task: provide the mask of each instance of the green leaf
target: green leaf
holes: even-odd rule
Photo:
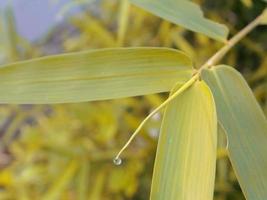
[[[78,195],[77,195],[79,200],[86,200],[88,195],[88,189],[90,186],[89,182],[90,168],[90,163],[87,159],[83,159],[81,165],[79,172],[78,179]]]
[[[77,1],[71,1],[67,3],[66,2],[63,6],[58,12],[56,17],[58,20],[62,20],[70,11],[76,7],[83,6],[83,5],[87,6],[91,3],[93,3],[97,0],[77,0],[79,1],[75,0]]]
[[[263,25],[267,25],[267,7],[263,12],[262,17],[261,24]]]
[[[204,17],[202,12],[199,6],[187,0],[129,0],[134,4],[164,19],[186,28],[193,31],[204,34],[208,36],[217,40],[225,42],[227,38],[228,34],[228,30],[226,26],[219,24],[205,18]]]
[[[245,195],[248,200],[260,200],[267,199],[267,148],[267,123],[265,117],[252,92],[242,76],[235,70],[227,66],[219,66],[213,68],[210,70],[203,70],[202,75],[204,79],[210,87],[214,95],[217,108],[218,118],[220,123],[223,127],[227,135],[228,141],[228,147],[230,159],[242,189]]]
[[[5,11],[1,14],[0,12],[0,19],[3,27],[2,34],[3,39],[1,45],[5,47],[5,51],[8,56],[6,57],[10,60],[12,60],[14,61],[18,59],[18,50],[17,46],[18,40],[18,36],[17,34],[15,22],[14,15],[11,5],[9,5],[3,10]]]
[[[71,161],[63,172],[58,179],[59,180],[54,181],[54,182],[51,187],[42,199],[43,200],[55,200],[60,199],[60,197],[69,184],[73,183],[72,182],[72,180],[77,170],[77,161],[73,160],[74,161]]]
[[[116,49],[107,49],[70,54],[66,54],[41,58],[24,62],[20,62],[0,67],[0,103],[28,104],[80,102],[98,100],[103,100],[142,95],[169,91],[176,82],[183,83],[191,77],[192,71],[192,65],[190,59],[181,52],[175,50],[163,48],[129,48],[127,49],[120,48]]]
[[[197,81],[187,90],[170,103],[167,107],[163,119],[157,151],[152,183],[151,200],[190,200],[194,199],[201,200],[213,200],[216,157],[217,133],[217,122],[215,106],[212,95],[206,84],[202,81]]]

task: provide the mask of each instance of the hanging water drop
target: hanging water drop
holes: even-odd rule
[[[117,157],[113,159],[113,163],[118,166],[119,165],[123,164],[122,163],[122,159],[118,157]]]

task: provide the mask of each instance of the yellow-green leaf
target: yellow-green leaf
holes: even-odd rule
[[[232,68],[227,66],[220,66],[207,70],[203,70],[202,75],[203,79],[208,83],[213,93],[216,104],[219,122],[223,127],[227,135],[228,141],[228,147],[230,159],[242,189],[245,195],[248,200],[260,200],[267,199],[267,121],[251,90],[243,78],[242,75]]]
[[[47,192],[42,198],[42,200],[55,200],[60,199],[60,197],[68,185],[72,183],[73,176],[75,175],[77,168],[77,161],[73,160],[74,161],[71,161],[63,172],[57,180],[52,184],[50,189]]]
[[[204,34],[210,37],[220,41],[226,41],[228,34],[228,30],[226,26],[219,24],[205,18],[199,6],[193,3],[188,0],[129,0],[134,4],[152,13],[169,21],[193,31]]]
[[[87,159],[83,159],[80,167],[78,181],[78,194],[79,200],[86,200],[88,195],[88,189],[90,186],[89,182],[90,176],[89,178],[90,170],[90,163]]]
[[[212,95],[206,84],[202,81],[197,81],[187,90],[170,103],[167,107],[162,124],[160,136],[157,151],[152,183],[151,200],[191,200],[195,199],[200,200],[213,200],[213,195],[215,174],[217,135],[217,122],[215,106]]]
[[[261,20],[261,24],[266,25],[267,25],[267,7],[263,12]]]
[[[20,62],[0,67],[0,103],[33,104],[46,103],[55,103],[78,102],[119,98],[169,91],[176,82],[183,83],[190,78],[192,71],[192,65],[190,59],[181,52],[175,50],[164,48],[129,48],[127,49],[119,48],[117,49],[107,49],[60,55],[41,58],[23,62]]]

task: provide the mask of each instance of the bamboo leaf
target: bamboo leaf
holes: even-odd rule
[[[8,59],[11,60],[17,60],[18,58],[18,51],[17,47],[18,37],[15,23],[14,14],[11,6],[9,4],[5,9],[1,17],[1,18],[3,25],[3,33],[4,39],[3,43],[6,48],[6,50],[8,53]]]
[[[267,8],[266,8],[263,13],[261,23],[263,25],[267,25]]]
[[[212,200],[213,196],[215,173],[216,156],[217,134],[217,122],[215,106],[212,95],[207,86],[203,81],[198,81],[167,106],[162,125],[157,151],[152,183],[151,200],[178,200],[176,199],[189,200],[195,199],[202,200]]]
[[[118,29],[117,40],[118,46],[123,46],[127,30],[129,17],[130,13],[130,4],[128,0],[122,0],[120,3],[120,9],[119,13],[120,13],[118,18]]]
[[[181,52],[176,50],[155,48],[133,48],[125,49],[119,48],[117,49],[107,49],[70,54],[66,54],[41,58],[24,62],[20,62],[0,67],[0,103],[30,104],[78,102],[119,98],[169,91],[176,82],[183,83],[190,78],[192,71],[190,59]]]
[[[68,14],[68,12],[72,10],[73,8],[78,7],[85,5],[88,6],[90,4],[95,2],[97,0],[79,0],[77,1],[71,1],[67,3],[66,2],[62,8],[61,8],[56,17],[56,19],[61,20]]]
[[[90,165],[90,163],[87,159],[83,159],[81,165],[81,167],[79,171],[78,186],[78,194],[79,200],[86,200],[88,195],[88,189],[90,185],[89,184]]]
[[[228,34],[228,30],[226,26],[219,24],[205,18],[199,6],[187,0],[129,0],[134,4],[164,19],[186,28],[193,31],[204,34],[208,36],[217,40],[225,42]]]
[[[267,199],[267,159],[266,155],[267,151],[267,123],[265,117],[252,92],[243,78],[236,70],[227,66],[219,66],[208,70],[204,70],[202,73],[203,78],[210,87],[214,95],[217,108],[219,122],[223,127],[226,132],[228,139],[228,147],[230,159],[242,189],[245,195],[248,200],[260,200]]]
[[[104,191],[105,181],[108,175],[106,169],[102,169],[97,172],[94,179],[94,184],[92,184],[88,200],[94,200],[103,199],[103,195]]]
[[[54,182],[54,183],[42,199],[43,200],[55,200],[60,199],[60,197],[66,188],[71,182],[75,173],[77,170],[77,161],[73,160],[74,161],[71,161],[63,172],[59,179]]]

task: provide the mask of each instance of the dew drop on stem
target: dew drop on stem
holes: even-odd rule
[[[122,159],[118,157],[117,157],[113,159],[113,163],[118,166],[119,165],[123,164],[122,163]]]

